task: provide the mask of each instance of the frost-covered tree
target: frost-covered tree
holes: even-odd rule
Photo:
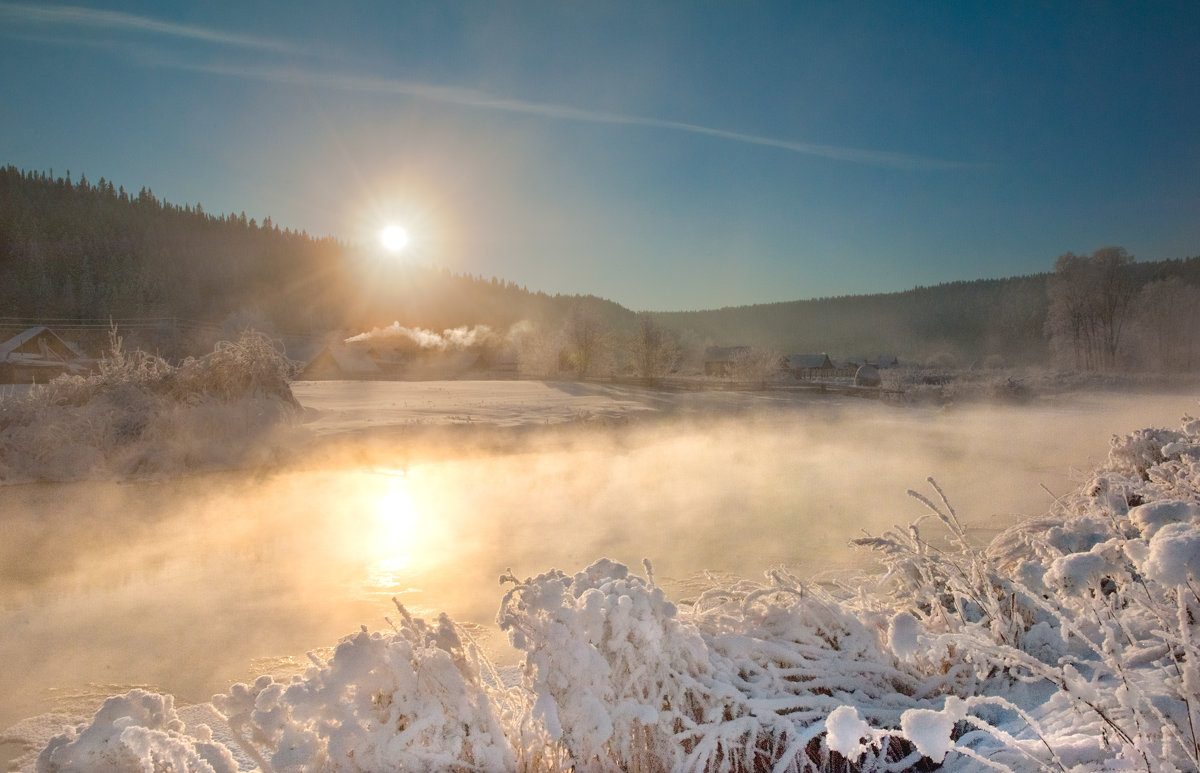
[[[567,368],[580,377],[592,376],[610,362],[611,351],[611,332],[601,316],[594,310],[582,305],[577,305],[572,308],[565,325],[565,356]]]
[[[781,371],[782,357],[778,352],[768,349],[750,348],[735,355],[732,365],[732,374],[735,380],[760,383],[764,382]]]
[[[637,326],[631,347],[637,374],[644,378],[660,378],[671,372],[680,360],[680,347],[673,333],[659,324],[651,314],[644,312],[637,316]]]
[[[563,347],[563,337],[561,331],[551,333],[540,327],[536,327],[529,323],[523,323],[514,327],[511,335],[517,354],[518,371],[524,377],[545,378],[557,375],[560,357]]]

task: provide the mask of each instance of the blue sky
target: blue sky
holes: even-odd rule
[[[635,309],[675,310],[901,290],[917,285],[1046,271],[1060,253],[1120,244],[1142,261],[1200,255],[1200,3],[1016,3],[598,2],[160,3],[25,4],[0,2],[0,163],[110,180],[134,191],[145,185],[166,201],[246,216],[370,246],[386,222],[405,224],[413,240],[405,259],[511,280],[547,292],[596,294]]]

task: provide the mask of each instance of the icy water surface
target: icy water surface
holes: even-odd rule
[[[32,484],[0,488],[0,730],[25,717],[56,710],[89,714],[102,698],[139,684],[174,694],[181,703],[206,700],[235,681],[302,668],[308,651],[328,647],[360,626],[384,627],[395,597],[417,615],[447,614],[470,627],[498,661],[514,657],[492,622],[503,591],[497,578],[508,569],[522,577],[557,568],[573,572],[604,556],[638,567],[647,557],[672,599],[686,599],[703,570],[752,577],[780,564],[805,577],[865,561],[845,545],[850,538],[906,522],[924,512],[905,490],[929,491],[924,478],[933,474],[980,539],[1023,514],[1043,513],[1055,493],[1066,493],[1107,454],[1109,436],[1145,426],[1173,426],[1197,405],[1192,396],[1089,396],[1030,406],[949,409],[899,408],[854,401],[757,416],[579,429],[552,441],[450,456],[375,440],[370,451],[274,472],[205,474],[151,483]]]

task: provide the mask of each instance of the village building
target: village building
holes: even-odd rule
[[[60,375],[86,373],[95,363],[87,358],[77,347],[65,341],[47,327],[39,326],[30,328],[0,344],[0,383],[45,383]]]
[[[320,349],[297,374],[298,380],[337,380],[378,379],[383,377],[384,373],[379,364],[363,348],[347,346],[341,343],[330,343]]]
[[[819,354],[794,354],[786,357],[784,367],[794,377],[800,379],[810,379],[831,376],[836,369],[835,365],[826,353]]]

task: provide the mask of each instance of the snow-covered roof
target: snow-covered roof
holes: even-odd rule
[[[84,358],[84,353],[74,346],[64,341],[45,326],[37,326],[28,329],[0,344],[0,361],[19,358],[25,361],[35,359],[64,362]]]

